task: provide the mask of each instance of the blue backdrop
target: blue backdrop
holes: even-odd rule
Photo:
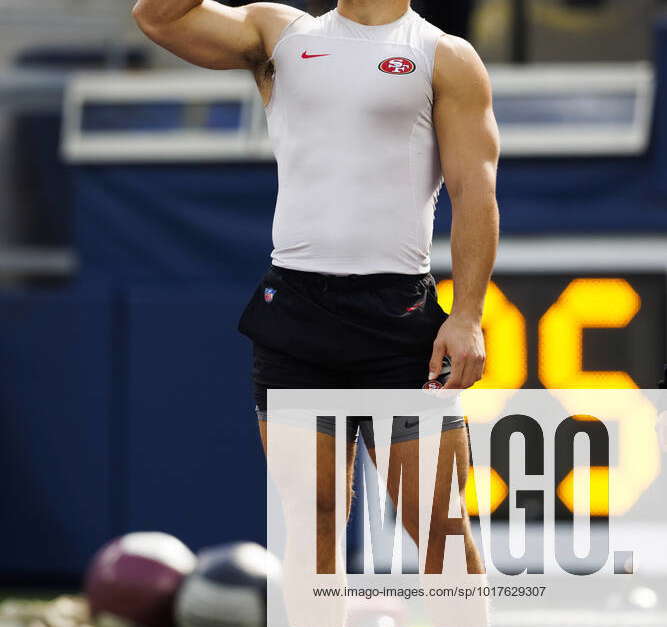
[[[92,552],[110,537],[131,530],[163,530],[178,535],[193,548],[238,538],[263,540],[265,527],[264,463],[258,439],[249,382],[250,346],[236,331],[238,316],[269,260],[271,223],[276,190],[276,172],[273,164],[217,165],[147,165],[141,166],[105,165],[74,168],[68,173],[72,183],[75,244],[83,265],[77,281],[65,289],[0,292],[0,467],[3,477],[0,525],[0,579],[15,582],[78,577]],[[499,192],[504,233],[654,232],[667,229],[667,100],[667,32],[663,23],[658,40],[658,115],[649,152],[637,158],[503,160]],[[435,231],[445,234],[450,222],[444,193]]]

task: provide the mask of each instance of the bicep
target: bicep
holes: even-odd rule
[[[242,7],[231,7],[220,4],[212,0],[205,0],[202,4],[191,10],[179,19],[169,23],[156,25],[139,23],[140,27],[153,41],[182,58],[194,64],[213,69],[252,69],[264,54],[262,34],[256,18],[258,5],[250,5]]]
[[[444,178],[450,195],[453,200],[468,194],[495,194],[496,174],[499,152],[499,133],[492,106],[491,87],[487,72],[474,51],[467,43],[455,46],[444,46],[440,53],[436,79],[437,90],[434,106],[434,122],[437,134]]]

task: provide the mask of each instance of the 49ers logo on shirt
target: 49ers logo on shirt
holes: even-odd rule
[[[401,75],[414,73],[416,67],[415,63],[409,59],[401,57],[394,57],[385,60],[380,63],[379,68],[384,73]]]

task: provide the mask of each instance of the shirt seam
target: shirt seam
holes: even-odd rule
[[[414,223],[412,236],[413,242],[412,250],[417,251],[419,250],[418,241],[418,232],[420,223],[419,216],[419,210],[416,195],[416,184],[414,174],[413,145],[415,134],[419,121],[419,115],[418,113],[413,124],[408,143],[409,176],[410,180],[411,193],[413,208],[413,221]]]
[[[273,62],[275,58],[277,52],[281,45],[292,37],[303,33],[288,33],[288,30],[294,26],[298,21],[305,17],[313,17],[309,14],[304,12],[285,26],[273,49],[272,53],[268,60],[269,63]]]

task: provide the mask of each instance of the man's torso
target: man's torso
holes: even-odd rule
[[[285,30],[274,51],[275,79],[267,116],[279,169],[279,193],[273,232],[274,242],[273,263],[277,266],[305,271],[339,274],[367,274],[387,272],[416,275],[429,271],[434,208],[442,177],[432,116],[433,98],[432,80],[435,49],[441,32],[411,11],[393,24],[370,27],[355,23],[333,11],[317,19],[305,14]]]

